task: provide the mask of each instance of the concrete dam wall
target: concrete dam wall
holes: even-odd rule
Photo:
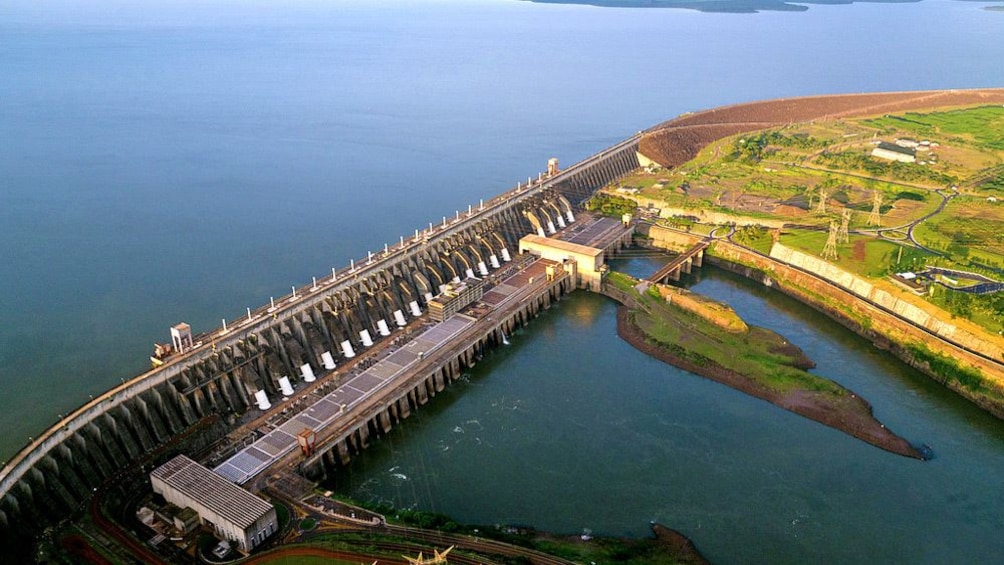
[[[392,335],[391,328],[403,326],[426,312],[429,301],[449,282],[494,275],[518,254],[518,239],[533,232],[545,236],[574,221],[581,203],[603,185],[638,167],[636,135],[553,176],[541,177],[437,223],[313,283],[214,330],[193,337],[195,348],[168,358],[165,364],[126,382],[87,403],[33,440],[0,470],[0,529],[7,539],[30,532],[81,507],[105,480],[207,417],[243,413],[256,408],[256,394],[275,400],[282,398],[284,381],[309,382],[326,376],[339,364]],[[400,421],[473,362],[474,357],[569,288],[565,280],[495,328],[474,339],[461,358],[449,360],[412,387],[402,397],[337,441],[311,464],[320,473],[365,444],[368,432],[385,432],[394,421]]]
[[[943,338],[959,344],[970,351],[978,351],[995,360],[1004,359],[1004,351],[995,344],[979,337],[949,322],[938,319],[923,309],[897,297],[885,290],[876,287],[864,279],[845,271],[823,260],[779,244],[774,244],[769,255],[773,258],[819,276],[858,296],[881,306],[916,325],[922,327]]]
[[[790,296],[826,314],[852,331],[870,340],[877,346],[888,350],[904,362],[914,367],[999,418],[1004,418],[1004,408],[999,401],[969,389],[958,379],[933,369],[927,360],[917,358],[909,346],[921,344],[935,354],[955,360],[962,367],[977,369],[985,380],[983,387],[1004,391],[1004,367],[1000,361],[1004,354],[999,347],[949,322],[937,319],[924,310],[865,280],[823,260],[776,243],[772,247],[770,255],[763,255],[720,238],[713,243],[714,254],[708,260],[718,266],[754,280]],[[653,246],[679,252],[700,241],[701,237],[670,228],[654,225],[643,232],[650,237]]]
[[[762,255],[726,241],[715,242],[715,257],[710,258],[713,263],[789,295],[823,312],[852,331],[870,340],[877,346],[888,350],[902,360],[999,418],[1004,418],[1004,408],[998,400],[972,390],[952,375],[934,370],[926,360],[916,358],[910,348],[910,344],[921,344],[935,354],[954,360],[960,367],[975,368],[981,372],[986,387],[1001,390],[1004,374],[1001,362],[990,357],[981,349],[966,349],[974,343],[957,341],[958,333],[945,335],[939,332],[940,326],[924,324],[926,317],[918,315],[913,319],[903,314],[911,311],[895,304],[890,298],[879,294],[872,297],[860,283],[853,290],[854,281],[838,273],[824,270],[818,273],[783,262],[772,256]],[[804,266],[814,267],[815,258],[805,256]],[[782,250],[779,254],[790,259],[791,255]]]

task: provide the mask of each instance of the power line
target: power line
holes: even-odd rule
[[[837,221],[831,221],[828,238],[821,255],[824,260],[835,260],[839,258],[836,250],[838,226]]]

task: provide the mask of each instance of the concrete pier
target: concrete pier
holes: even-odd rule
[[[685,274],[691,274],[693,267],[702,267],[704,252],[710,244],[711,239],[705,238],[687,250],[676,257],[647,279],[651,283],[665,283],[671,280],[678,282],[680,279],[681,272]]]

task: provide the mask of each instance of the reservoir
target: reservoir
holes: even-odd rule
[[[485,524],[526,524],[556,532],[643,536],[651,519],[684,532],[714,563],[905,562],[915,563],[994,562],[1004,549],[1000,536],[1004,447],[1004,425],[813,310],[738,276],[707,266],[689,284],[692,290],[731,304],[748,322],[775,330],[803,349],[817,364],[816,371],[869,399],[879,420],[914,443],[925,443],[935,451],[934,460],[920,462],[891,454],[769,404],[649,358],[616,337],[615,303],[582,290],[568,297],[510,339],[511,346],[494,352],[459,382],[352,463],[336,483],[337,491],[358,499],[446,513],[461,521]],[[614,266],[640,275],[655,269],[654,259],[632,259]]]

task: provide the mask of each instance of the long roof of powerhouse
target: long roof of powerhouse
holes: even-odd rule
[[[556,238],[570,243],[593,247],[603,248],[621,236],[626,228],[619,219],[601,217],[589,222],[580,222],[571,226],[559,234]]]
[[[184,455],[179,455],[151,472],[151,476],[163,480],[167,485],[200,502],[207,508],[242,528],[251,526],[271,509],[272,505]]]
[[[526,236],[521,240],[529,243],[543,245],[563,251],[580,254],[581,255],[593,257],[603,254],[604,250],[553,238],[549,238],[531,234]]]
[[[428,353],[446,344],[457,334],[472,324],[474,320],[464,316],[454,316],[428,330],[412,341],[386,358],[344,384],[250,445],[239,451],[216,468],[215,472],[235,482],[243,484],[283,456],[298,447],[297,435],[306,428],[315,431],[320,431],[335,421],[343,412],[347,412],[388,384],[398,375],[419,360],[419,353]]]
[[[306,428],[316,432],[320,432],[386,386],[421,360],[421,354],[427,355],[451,343],[453,338],[474,324],[475,318],[458,314],[433,326],[365,371],[349,380],[295,416],[230,457],[214,469],[216,473],[236,483],[243,484],[298,447],[297,435]],[[507,302],[534,277],[543,276],[546,265],[557,264],[547,260],[537,260],[514,274],[485,294],[481,301],[495,308]]]

